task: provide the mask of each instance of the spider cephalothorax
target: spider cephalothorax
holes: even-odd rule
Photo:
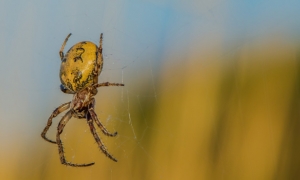
[[[111,133],[105,128],[99,120],[94,110],[95,102],[94,96],[97,94],[97,88],[103,86],[124,86],[124,84],[118,83],[111,83],[107,82],[98,84],[98,77],[101,72],[103,65],[102,44],[103,34],[100,35],[100,42],[98,47],[93,43],[84,41],[76,44],[70,48],[65,57],[63,51],[67,41],[71,34],[69,34],[66,38],[59,52],[62,62],[60,72],[60,78],[62,83],[60,87],[62,92],[70,94],[74,94],[72,101],[64,104],[55,109],[49,118],[47,124],[42,133],[41,136],[47,141],[58,145],[59,154],[61,163],[67,165],[77,167],[83,167],[93,165],[94,162],[86,164],[76,164],[66,161],[64,154],[64,150],[60,136],[65,126],[72,117],[79,118],[85,118],[90,128],[92,134],[98,145],[104,154],[115,162],[118,162],[113,156],[109,154],[106,148],[99,137],[94,126],[95,122],[105,135],[113,137],[117,135],[117,132]],[[46,137],[46,134],[52,123],[52,119],[67,109],[70,109],[63,117],[59,123],[57,128],[56,141],[51,140]]]
[[[71,102],[70,108],[74,111],[74,115],[73,116],[77,118],[86,118],[88,111],[89,106],[92,104],[94,99],[93,96],[95,96],[97,92],[97,89],[93,86],[89,86],[91,87],[88,87],[75,94],[74,94],[73,98]]]

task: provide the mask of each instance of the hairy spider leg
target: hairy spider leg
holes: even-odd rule
[[[115,158],[110,154],[108,152],[105,146],[99,137],[94,126],[93,121],[93,120],[90,114],[88,113],[87,117],[87,121],[90,127],[90,130],[94,137],[94,138],[96,141],[101,150],[107,157],[116,162],[117,162],[117,159]]]
[[[97,59],[95,68],[93,73],[94,75],[94,81],[93,79],[94,84],[97,84],[98,82],[98,77],[100,74],[102,70],[103,66],[103,55],[102,51],[103,51],[102,45],[103,41],[103,33],[100,34],[99,46],[97,50]]]
[[[124,86],[124,84],[120,83],[115,83],[105,82],[103,83],[92,85],[96,88],[104,86]]]
[[[60,106],[54,110],[50,117],[49,118],[46,126],[41,134],[42,138],[51,143],[57,144],[56,143],[56,141],[51,140],[46,137],[46,134],[52,124],[52,119],[56,117],[57,115],[66,110],[69,109],[70,105],[71,102],[67,102],[69,103],[65,103]]]
[[[60,50],[59,53],[61,60],[63,60],[64,56],[64,52],[63,51],[66,44],[68,40],[68,39],[71,35],[71,32],[65,39],[63,44],[62,45]]]
[[[71,118],[74,112],[72,111],[74,110],[69,110],[63,117],[59,123],[58,128],[57,126],[57,131],[56,140],[58,145],[58,149],[61,163],[69,166],[78,167],[83,167],[90,166],[94,164],[94,162],[86,164],[76,164],[66,161],[64,154],[64,150],[62,142],[60,138],[60,134],[62,133],[65,126]]]
[[[117,132],[111,133],[108,131],[98,118],[97,115],[94,110],[95,103],[95,99],[93,98],[90,105],[89,110],[88,110],[92,119],[97,125],[106,136],[108,136],[113,137],[117,135]]]

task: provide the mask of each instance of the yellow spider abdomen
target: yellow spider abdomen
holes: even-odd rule
[[[97,55],[97,47],[94,43],[85,41],[73,45],[67,53],[62,61],[60,71],[60,79],[63,86],[73,92],[77,92],[93,84],[93,82],[94,76],[98,75],[94,73],[95,65],[96,67]]]

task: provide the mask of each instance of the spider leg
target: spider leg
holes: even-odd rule
[[[68,39],[71,35],[71,32],[66,38],[64,41],[64,43],[63,43],[61,48],[59,52],[59,54],[62,61],[64,57],[64,55],[63,51],[66,44],[68,40]]]
[[[94,87],[96,88],[104,86],[123,86],[125,85],[121,83],[117,83],[103,82],[105,83],[95,84]]]
[[[117,132],[111,133],[109,132],[99,120],[96,113],[95,113],[94,109],[95,103],[95,99],[93,98],[89,108],[89,110],[88,110],[92,120],[94,121],[104,134],[108,136],[113,137],[117,135]]]
[[[56,117],[57,115],[66,110],[70,107],[70,103],[72,102],[67,102],[69,103],[65,103],[60,106],[54,110],[50,117],[49,118],[46,126],[41,134],[42,138],[51,143],[57,144],[56,143],[56,141],[51,140],[46,137],[46,134],[50,127],[52,123],[52,119]]]
[[[93,118],[92,120],[91,116],[89,112],[87,115],[87,121],[90,127],[91,132],[93,135],[98,145],[102,151],[107,157],[116,162],[117,162],[117,158],[116,160],[111,154],[109,154],[106,148],[103,143],[99,137],[93,124]]]
[[[64,150],[62,142],[60,138],[60,134],[62,133],[65,126],[71,118],[73,114],[73,110],[69,110],[64,116],[59,123],[57,130],[56,141],[58,145],[58,149],[61,163],[69,166],[78,167],[83,167],[90,166],[94,164],[94,162],[86,164],[76,164],[69,162],[66,161],[64,154]]]
[[[97,50],[97,57],[96,64],[93,74],[94,72],[94,84],[97,84],[98,82],[98,77],[102,70],[103,66],[103,56],[102,52],[103,48],[102,50],[103,37],[103,33],[101,33],[100,36],[99,46]]]

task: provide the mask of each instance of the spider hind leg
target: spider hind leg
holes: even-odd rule
[[[94,162],[85,164],[77,164],[66,161],[65,156],[64,150],[62,142],[60,138],[61,133],[62,133],[65,126],[71,118],[73,114],[73,113],[72,109],[65,114],[59,123],[58,127],[57,128],[57,133],[56,140],[58,147],[59,154],[61,163],[65,165],[71,166],[74,167],[85,167],[90,166],[95,164]]]
[[[90,130],[94,137],[97,143],[101,150],[107,157],[116,162],[117,162],[117,159],[112,156],[107,150],[105,146],[99,137],[93,124],[93,118],[92,120],[91,116],[89,112],[87,116],[87,121],[90,127]]]
[[[90,117],[97,125],[106,136],[114,137],[118,134],[117,132],[111,133],[108,131],[98,118],[97,115],[94,110],[95,103],[95,99],[93,98],[91,102],[88,110]]]

